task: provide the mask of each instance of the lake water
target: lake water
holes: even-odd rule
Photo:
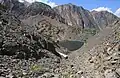
[[[62,47],[66,48],[70,51],[74,51],[80,48],[84,45],[84,42],[78,41],[71,41],[65,40],[67,41],[60,41],[59,43]]]

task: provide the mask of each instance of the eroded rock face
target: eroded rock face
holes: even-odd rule
[[[57,12],[63,17],[67,20],[68,25],[73,26],[77,26],[83,28],[87,28],[85,27],[90,28],[97,28],[96,22],[94,20],[92,16],[88,10],[86,10],[82,7],[77,6],[72,4],[64,4],[66,5],[61,5],[54,8],[56,12]]]
[[[70,3],[70,4],[61,5],[54,8],[56,12],[57,12],[63,17],[67,20],[68,25],[73,26],[77,26],[81,28],[95,28],[102,29],[108,26],[113,23],[117,20],[119,20],[119,18],[113,14],[106,11],[103,11],[99,12],[93,11],[91,12],[87,10],[82,7],[74,5]]]
[[[93,17],[98,25],[100,26],[98,27],[102,29],[108,26],[118,20],[119,20],[119,18],[111,13],[110,13],[106,11],[96,12],[98,11],[93,11],[90,13],[94,16]]]

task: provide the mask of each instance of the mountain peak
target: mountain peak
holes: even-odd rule
[[[36,8],[46,9],[44,10],[49,9],[50,11],[51,7],[50,6],[41,2],[36,2],[32,3],[29,7],[36,9],[34,8],[38,9]]]
[[[67,3],[69,4],[64,4],[67,5],[72,6],[76,6],[76,5],[72,3]]]
[[[55,7],[69,7],[80,8],[85,9],[81,6],[78,6],[72,3],[67,3],[69,4],[65,4],[57,6]]]

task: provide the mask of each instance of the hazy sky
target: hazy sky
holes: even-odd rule
[[[106,11],[106,10],[113,13],[118,16],[120,16],[120,0],[25,0],[31,3],[35,1],[37,1],[45,3],[51,6],[52,7],[54,7],[58,5],[70,3],[80,6],[84,7],[86,9],[91,10],[102,11]]]

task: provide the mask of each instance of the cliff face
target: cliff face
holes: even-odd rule
[[[105,27],[113,23],[118,20],[120,20],[118,17],[113,14],[106,11],[96,12],[98,11],[92,11],[91,14],[92,14],[94,19],[99,26],[99,28],[103,29]]]
[[[59,14],[67,20],[68,25],[72,26],[76,26],[82,28],[97,28],[97,25],[91,14],[88,10],[86,10],[82,7],[77,6],[72,4],[64,4],[66,5],[61,5],[54,8],[55,11],[59,13]]]
[[[64,4],[66,5],[61,5],[54,8],[55,11],[57,12],[63,17],[67,20],[68,25],[75,26],[77,26],[81,28],[95,28],[104,29],[102,28],[106,27],[111,24],[117,20],[119,20],[119,18],[113,14],[106,11],[103,11],[99,12],[93,11],[91,12],[87,10],[82,7],[71,4]]]

